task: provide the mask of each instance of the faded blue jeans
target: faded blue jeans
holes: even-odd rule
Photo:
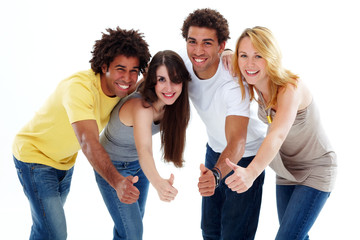
[[[265,172],[262,172],[258,178],[254,182],[251,188],[246,192],[239,194],[237,192],[233,192],[225,183],[225,179],[233,173],[232,170],[227,176],[222,179],[213,196],[202,198],[202,214],[201,225],[203,237],[206,240],[247,240],[254,239],[257,228],[262,198],[262,187],[264,182]],[[207,145],[205,164],[207,168],[212,169],[215,165],[220,155],[220,153],[215,152]],[[255,156],[242,158],[237,165],[244,167],[247,167]]]
[[[323,192],[310,187],[299,185],[276,185],[276,192],[278,216],[280,225],[276,238],[276,240],[305,240],[309,239],[308,233],[318,216],[326,201],[330,195],[330,192]]]
[[[65,215],[63,207],[70,190],[71,181],[73,172],[73,168],[66,171],[56,169],[52,167],[40,164],[22,162],[13,157],[18,176],[19,179],[23,187],[24,192],[28,199],[30,204],[33,224],[31,229],[30,240],[40,239],[43,240],[47,239],[56,240],[63,240],[67,238],[67,231]]]
[[[115,225],[113,231],[113,239],[120,240],[138,240],[142,239],[143,231],[143,226],[142,219],[144,215],[147,196],[148,194],[149,182],[142,170],[138,161],[132,162],[128,162],[112,161],[114,165],[121,175],[125,176],[139,176],[139,181],[133,185],[140,191],[140,195],[138,201],[132,204],[127,204],[120,202],[116,191],[95,171],[96,180],[104,201]]]

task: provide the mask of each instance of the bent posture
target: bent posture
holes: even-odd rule
[[[81,148],[87,158],[94,168],[115,187],[118,185],[119,175],[110,160],[108,155],[99,142],[99,134],[108,122],[111,111],[121,98],[134,90],[140,72],[144,72],[150,58],[147,44],[139,32],[132,30],[117,29],[107,29],[108,33],[104,33],[101,39],[95,42],[90,70],[79,72],[60,82],[53,94],[49,97],[47,101],[34,117],[16,136],[12,148],[19,179],[23,187],[24,192],[30,203],[33,224],[31,230],[30,239],[67,239],[67,232],[64,205],[70,189],[73,169],[78,152]]]
[[[187,89],[190,76],[181,58],[174,52],[168,50],[159,52],[151,60],[145,80],[140,86],[138,91],[121,100],[112,112],[109,123],[100,137],[101,142],[121,176],[122,180],[118,182],[120,191],[115,191],[99,174],[95,172],[98,185],[106,205],[114,221],[114,239],[127,239],[131,240],[142,239],[143,228],[142,221],[144,214],[149,182],[155,187],[161,200],[168,202],[172,201],[176,196],[178,191],[173,187],[174,177],[172,173],[168,180],[161,177],[156,168],[152,152],[152,135],[160,131],[163,156],[166,161],[171,162],[177,167],[183,167],[183,154],[185,143],[186,129],[189,120],[190,110]]]
[[[276,191],[278,215],[280,226],[276,238],[277,240],[300,239],[309,239],[308,233],[330,194],[334,186],[337,165],[336,156],[322,127],[319,117],[319,113],[314,100],[309,90],[298,76],[282,67],[280,51],[270,30],[263,27],[246,28],[237,42],[233,66],[239,79],[243,79],[249,84],[251,99],[255,99],[255,91],[258,95],[259,113],[261,120],[269,125],[268,132],[253,162],[246,168],[239,167],[227,160],[228,165],[236,172],[225,181],[227,185],[234,191],[241,193],[247,191],[259,174],[270,164],[277,174]],[[240,85],[244,88],[241,80]]]
[[[246,167],[254,158],[265,135],[265,125],[257,118],[256,113],[250,103],[248,91],[241,92],[238,82],[223,66],[220,55],[224,50],[229,33],[227,20],[216,10],[208,9],[198,9],[188,15],[183,24],[182,35],[186,41],[187,56],[183,56],[184,61],[191,76],[192,80],[189,84],[189,96],[194,106],[205,125],[208,137],[206,148],[205,164],[200,164],[200,174],[198,186],[202,199],[202,209],[201,226],[204,239],[225,239],[229,240],[248,239],[254,239],[258,223],[265,172],[260,175],[251,189],[245,194],[236,194],[229,189],[224,181],[232,169],[226,165],[225,159],[229,158],[233,163]]]

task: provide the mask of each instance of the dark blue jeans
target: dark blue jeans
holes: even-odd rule
[[[229,189],[224,180],[234,172],[232,171],[227,176],[222,179],[213,196],[202,198],[202,214],[201,225],[203,238],[207,240],[247,240],[254,239],[258,224],[262,195],[262,187],[264,182],[265,172],[262,172],[258,178],[254,182],[252,187],[246,192],[239,194]],[[207,168],[212,169],[215,165],[220,155],[220,153],[215,152],[207,145],[205,164]],[[239,161],[238,165],[246,168],[255,156],[249,157],[243,158]]]
[[[329,192],[323,192],[310,187],[299,185],[292,185],[288,186],[284,185],[277,185],[276,189],[277,207],[280,226],[275,240],[305,240],[309,239],[308,233],[318,216],[330,194]]]
[[[24,192],[28,199],[30,204],[33,223],[31,230],[30,239],[42,239],[63,240],[67,238],[67,230],[64,209],[64,205],[68,194],[70,190],[71,181],[73,172],[73,168],[67,171],[59,170],[49,166],[33,163],[27,163],[17,160],[14,156],[14,161],[17,171],[19,179],[23,187]]]

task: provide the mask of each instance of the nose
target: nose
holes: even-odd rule
[[[130,83],[131,81],[131,77],[130,72],[127,72],[123,74],[122,80],[126,83]]]
[[[247,62],[247,66],[251,66],[250,67],[254,65],[254,59],[252,58],[248,58]]]
[[[171,81],[167,81],[165,84],[165,89],[167,92],[171,92],[172,90],[173,85],[172,87],[173,83]]]
[[[201,44],[196,44],[196,46],[194,46],[194,52],[196,55],[200,55],[204,53],[203,45]]]

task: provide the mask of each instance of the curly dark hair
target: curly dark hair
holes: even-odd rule
[[[106,30],[108,34],[102,32],[102,39],[95,41],[92,53],[93,57],[90,61],[92,70],[96,73],[102,73],[101,67],[104,64],[106,64],[108,68],[110,64],[118,55],[123,55],[127,57],[137,57],[139,60],[140,67],[140,72],[144,73],[151,56],[149,51],[147,42],[143,39],[143,34],[138,32],[138,30],[127,30],[121,29],[118,27],[114,29],[107,28]]]
[[[187,40],[189,28],[192,26],[201,27],[205,27],[211,29],[215,29],[217,33],[217,37],[219,42],[219,44],[226,41],[230,39],[229,32],[229,28],[227,20],[217,11],[209,8],[203,9],[198,9],[191,13],[189,15],[185,20],[182,27],[182,36]]]

